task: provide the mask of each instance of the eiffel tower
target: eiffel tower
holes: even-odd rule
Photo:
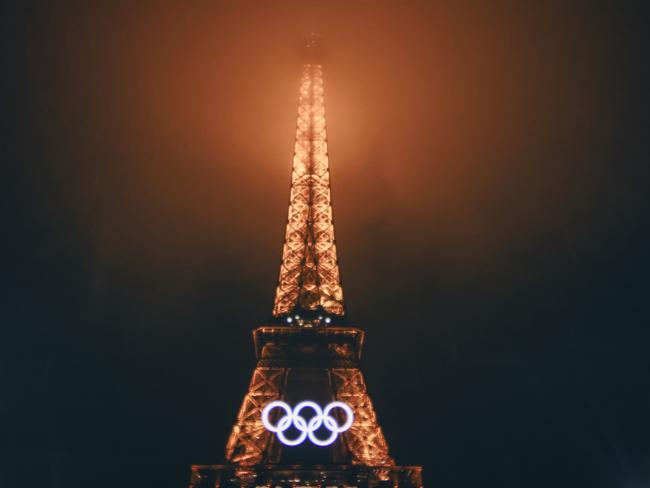
[[[271,321],[253,331],[257,365],[226,446],[225,463],[218,465],[192,465],[190,488],[273,487],[406,487],[422,487],[421,466],[399,467],[391,457],[359,367],[364,337],[362,329],[347,325],[335,243],[330,193],[330,180],[325,122],[322,65],[311,63],[303,65],[299,93],[299,104],[289,210],[279,277]]]

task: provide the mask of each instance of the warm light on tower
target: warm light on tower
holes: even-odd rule
[[[275,317],[282,316],[298,309],[313,311],[321,308],[331,315],[344,316],[343,294],[340,281],[334,233],[330,195],[330,181],[325,120],[322,67],[317,64],[303,65],[299,94],[299,103],[289,211],[279,279],[273,311]]]
[[[253,331],[257,364],[226,445],[224,464],[192,466],[191,488],[294,487],[308,486],[338,488],[363,487],[422,488],[421,466],[397,466],[391,456],[359,366],[365,335],[364,330],[344,324],[341,318],[345,314],[333,228],[323,94],[322,69],[319,64],[305,64],[302,70],[296,138],[288,219],[279,280],[276,292],[271,324],[263,325]],[[293,407],[287,401],[299,400]]]

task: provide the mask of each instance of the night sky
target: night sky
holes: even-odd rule
[[[274,2],[18,2],[0,7],[2,67],[1,85],[2,237],[0,276],[0,488],[63,487],[179,488],[188,485],[190,464],[218,463],[255,364],[250,332],[269,318],[278,274],[287,209],[303,37],[313,29],[323,38],[326,103],[335,228],[349,322],[368,331],[362,369],[393,456],[400,465],[422,464],[426,487],[650,488],[650,364],[648,188],[649,154],[647,2]]]

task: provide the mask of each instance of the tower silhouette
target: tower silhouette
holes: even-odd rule
[[[358,328],[347,326],[333,228],[323,92],[322,65],[311,63],[303,66],[300,84],[298,116],[289,209],[280,272],[270,324],[254,329],[253,335],[257,364],[226,446],[225,463],[218,465],[193,465],[190,488],[306,486],[333,487],[401,486],[418,488],[422,486],[421,466],[398,467],[390,456],[359,366],[365,332]]]

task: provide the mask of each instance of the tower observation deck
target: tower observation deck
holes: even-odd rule
[[[300,82],[298,115],[288,218],[271,323],[253,330],[257,365],[226,445],[224,462],[218,465],[192,465],[190,488],[279,487],[362,488],[375,486],[418,488],[422,487],[421,466],[396,466],[380,426],[359,365],[365,334],[361,329],[342,325],[345,312],[333,227],[323,91],[323,72],[321,63],[303,64]]]

